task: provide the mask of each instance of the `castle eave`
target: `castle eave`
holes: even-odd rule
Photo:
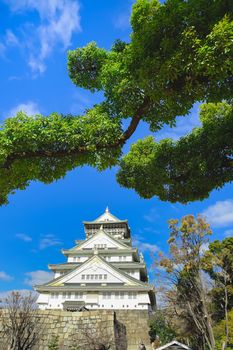
[[[34,286],[34,289],[39,292],[67,292],[65,291],[72,292],[100,292],[104,291],[115,292],[116,290],[116,286],[97,286],[99,285],[93,286],[95,285],[87,286],[66,286],[68,285],[60,286],[51,286],[41,285],[38,285]],[[134,291],[142,292],[144,291],[146,292],[153,291],[153,287],[151,285],[139,286],[130,286],[126,285],[128,286],[117,286],[117,291],[123,291],[127,292]]]
[[[138,250],[135,248],[131,248],[129,249],[99,249],[98,251],[100,255],[104,254],[105,255],[113,255],[124,254],[137,253]],[[79,256],[94,255],[94,250],[92,249],[84,249],[80,250],[74,249],[62,249],[61,251],[65,256],[74,255]]]
[[[110,264],[117,268],[137,269],[145,269],[146,267],[147,266],[143,263],[131,262],[124,263],[120,262],[113,262]],[[65,270],[69,270],[81,265],[81,263],[66,262],[68,263],[54,264],[49,264],[48,267],[51,270],[56,271]]]

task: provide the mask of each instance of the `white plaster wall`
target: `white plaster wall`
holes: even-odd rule
[[[54,276],[54,280],[55,279],[61,276],[63,274],[60,272],[55,272]]]
[[[139,292],[138,295],[138,303],[145,304],[146,304],[150,303],[150,299],[148,293],[143,292]]]
[[[79,262],[81,263],[86,261],[87,259],[88,261],[88,257],[86,256],[80,256],[76,255],[78,256],[69,256],[67,260],[67,262],[76,262],[80,263]]]
[[[43,293],[39,294],[39,296],[37,300],[37,303],[39,307],[39,309],[43,310],[47,308],[48,308],[49,301],[50,297],[50,295],[46,293]]]
[[[131,262],[133,261],[132,256],[133,255],[126,255],[116,256],[112,255],[112,256],[107,255],[106,257],[106,261],[109,262]]]
[[[122,254],[121,256],[107,255],[105,257],[104,252],[104,248],[103,250],[99,250],[100,254],[101,257],[106,258],[104,259],[108,262],[133,262],[132,255],[124,255]],[[67,260],[67,262],[80,262],[80,263],[84,262],[90,258],[86,256],[80,256],[76,255],[78,256],[69,256]]]
[[[54,309],[62,309],[63,307],[62,303],[67,300],[74,300],[72,301],[79,300],[77,301],[85,300],[86,298],[86,293],[82,293],[82,295],[81,296],[77,296],[74,292],[70,292],[68,295],[67,291],[65,296],[64,293],[60,292],[56,292],[52,295],[48,295],[47,307],[45,308]]]
[[[137,270],[123,270],[123,271],[132,277],[138,280],[140,280],[140,271],[139,269]]]
[[[67,279],[66,284],[72,283],[73,284],[77,284],[75,283],[82,284],[87,284],[92,283],[90,284],[96,283],[100,284],[105,283],[123,283],[121,278],[116,276],[115,276],[106,269],[97,265],[96,265],[89,267],[85,268],[79,273],[68,280]],[[100,278],[94,279],[90,279],[91,275],[97,275],[97,276],[101,275],[102,277],[100,280]],[[106,279],[103,277],[104,275],[108,275]],[[89,277],[89,279],[87,279],[87,274]],[[84,276],[84,278],[81,277]]]
[[[147,293],[139,293],[125,292],[122,294],[117,294],[117,292],[111,292],[111,295],[106,296],[102,293],[83,293],[83,296],[78,298],[76,297],[74,292],[71,293],[69,297],[64,297],[62,293],[58,292],[52,299],[51,295],[43,294],[40,295],[40,300],[38,300],[40,310],[41,309],[62,309],[63,307],[62,303],[67,300],[81,300],[85,301],[86,307],[90,309],[148,309],[150,301]],[[130,298],[129,293],[132,293]]]
[[[106,248],[119,248],[120,246],[120,245],[112,241],[112,240],[105,236],[103,237],[98,236],[90,242],[88,242],[82,246],[82,249],[92,249],[98,244],[106,245]]]

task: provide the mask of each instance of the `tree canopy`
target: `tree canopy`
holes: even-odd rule
[[[186,215],[181,220],[173,219],[169,221],[170,235],[168,242],[169,248],[169,252],[165,254],[161,252],[158,253],[155,262],[157,269],[158,280],[156,284],[163,282],[164,291],[162,296],[163,302],[163,309],[162,313],[171,330],[174,331],[179,339],[185,339],[189,341],[191,347],[196,350],[205,350],[230,349],[232,341],[231,327],[232,307],[232,301],[233,241],[232,237],[226,238],[222,241],[218,241],[210,242],[210,237],[212,233],[210,226],[200,214],[196,218],[192,215]],[[209,278],[206,277],[208,272]]]
[[[214,281],[214,285],[211,291],[212,303],[214,310],[214,319],[218,321],[226,317],[226,311],[233,309],[233,237],[229,237],[222,240],[223,241],[216,240],[210,243],[208,249],[205,253],[203,257],[203,267],[205,271],[209,274],[211,279]],[[226,301],[226,292],[227,294],[227,304]]]
[[[122,186],[135,189],[142,197],[149,198],[156,195],[163,200],[186,202],[207,197],[213,188],[220,188],[224,183],[232,181],[233,175],[232,155],[233,151],[233,113],[232,108],[233,74],[233,0],[167,0],[163,5],[157,0],[137,0],[133,6],[131,18],[132,32],[129,42],[116,41],[110,50],[101,49],[93,42],[68,53],[68,72],[73,83],[92,92],[103,91],[104,100],[81,116],[66,116],[56,113],[45,117],[40,115],[30,116],[20,113],[4,122],[0,129],[0,204],[7,203],[8,195],[18,189],[25,189],[32,179],[49,183],[65,175],[67,171],[79,166],[90,165],[100,170],[119,164],[118,181]],[[122,148],[134,132],[141,120],[149,124],[151,131],[156,132],[166,125],[175,126],[176,116],[186,116],[196,102],[204,102],[201,111],[202,126],[193,130],[190,134],[175,142],[169,139],[158,142],[151,137],[139,140],[131,148],[130,152],[122,158]],[[123,129],[124,119],[129,119],[128,128]]]

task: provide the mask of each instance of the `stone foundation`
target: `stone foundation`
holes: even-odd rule
[[[149,329],[148,322],[149,318],[148,311],[140,310],[115,310],[116,315],[116,319],[123,324],[126,328],[126,334],[128,345],[127,350],[138,350],[138,346],[140,342],[144,343],[147,349],[151,349],[150,340],[149,333],[148,335]]]
[[[103,344],[110,345],[112,350],[138,350],[138,346],[141,341],[145,344],[147,350],[151,348],[148,332],[148,320],[149,316],[147,311],[131,310],[102,310],[78,312],[70,312],[59,310],[38,311],[43,325],[43,330],[41,334],[39,343],[35,346],[33,350],[48,350],[48,344],[54,336],[59,336],[59,350],[90,350],[94,349],[100,340]],[[0,348],[2,348],[0,343]]]

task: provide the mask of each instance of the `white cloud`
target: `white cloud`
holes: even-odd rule
[[[127,11],[129,12],[119,14],[115,19],[114,21],[114,25],[117,29],[121,29],[122,30],[126,29],[130,27],[130,11]]]
[[[5,281],[9,281],[13,279],[13,277],[9,275],[5,272],[4,271],[0,271],[0,280]]]
[[[38,285],[43,284],[53,279],[54,274],[51,272],[49,272],[41,270],[36,270],[38,271],[33,271],[25,273],[25,274],[27,277],[24,281],[24,283],[30,286]]]
[[[157,212],[157,209],[155,208],[151,208],[148,214],[145,214],[143,217],[145,220],[151,223],[154,223],[157,219],[159,216]]]
[[[39,249],[43,249],[53,246],[61,245],[63,243],[60,240],[53,235],[51,234],[47,234],[49,235],[45,235],[40,241],[39,245]]]
[[[38,1],[32,0],[10,0],[8,3],[14,13],[19,14],[26,11],[36,11],[39,15],[40,23],[36,28],[34,24],[28,24],[23,28],[24,32],[24,37],[25,47],[27,51],[28,64],[35,75],[43,73],[46,69],[46,60],[51,54],[57,45],[61,45],[64,50],[68,48],[71,43],[71,39],[74,32],[80,32],[81,30],[79,10],[80,10],[78,1],[70,0],[42,0]]]
[[[113,23],[116,29],[124,30],[130,28],[130,19],[132,8],[132,6],[134,2],[133,0],[126,0],[124,4],[125,9],[115,16]]]
[[[206,218],[209,223],[214,227],[222,227],[227,226],[233,224],[233,199],[228,199],[230,200],[220,201],[216,202],[215,204],[210,206],[202,213]]]
[[[16,237],[26,242],[28,242],[32,241],[32,238],[29,236],[23,233],[18,233],[20,234],[16,234]]]
[[[153,227],[145,227],[141,230],[142,234],[144,232],[148,232],[153,233],[160,234],[161,232]]]
[[[159,141],[165,138],[172,138],[173,140],[177,140],[181,137],[191,132],[194,127],[197,127],[201,125],[199,117],[199,104],[196,104],[192,109],[189,115],[184,117],[178,117],[176,122],[176,126],[171,128],[171,127],[166,126],[160,131],[156,133],[156,141]]]
[[[37,104],[38,103],[36,103],[32,101],[27,101],[29,102],[19,104],[11,109],[8,113],[8,116],[12,117],[16,115],[18,113],[16,112],[22,111],[26,113],[26,114],[30,116],[33,115],[40,114],[39,108]]]
[[[138,247],[139,251],[144,252],[154,253],[160,251],[159,247],[156,244],[146,243],[142,240],[144,239],[139,236],[140,235],[134,235],[133,240],[133,245]]]
[[[227,237],[233,237],[233,229],[228,229],[230,230],[226,230],[224,233],[224,236]]]
[[[140,242],[139,247],[139,249],[143,252],[147,251],[151,253],[154,253],[159,251],[160,250],[158,246],[154,244],[152,244]]]
[[[5,42],[7,46],[20,46],[19,40],[18,39],[14,33],[10,30],[7,30],[6,33],[6,38]]]
[[[70,112],[73,114],[81,114],[85,112],[85,110],[92,106],[93,106],[93,99],[97,98],[95,97],[97,96],[90,95],[88,91],[77,89],[73,95],[73,102],[70,108]]]

